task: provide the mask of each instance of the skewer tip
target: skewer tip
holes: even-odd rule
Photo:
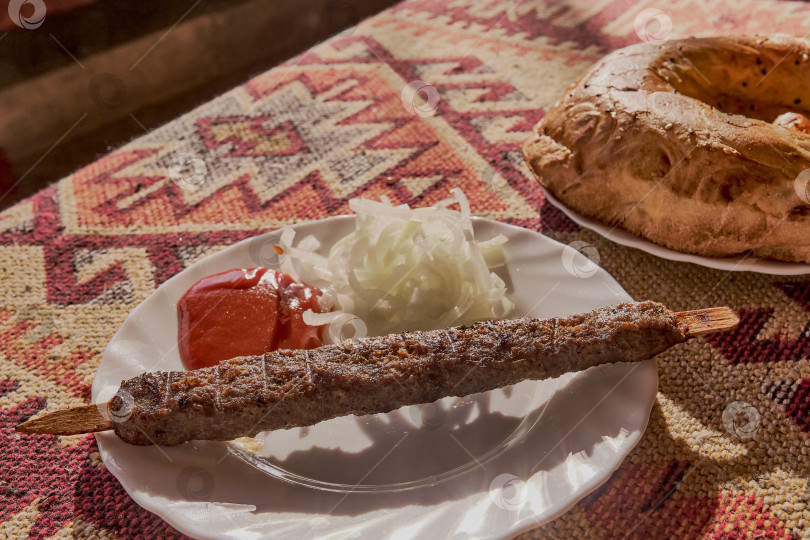
[[[99,403],[51,412],[18,424],[15,428],[17,432],[32,434],[74,435],[108,430],[113,428],[113,423],[107,412],[107,403]]]
[[[681,322],[687,325],[687,336],[692,337],[711,333],[728,331],[736,328],[740,321],[738,314],[729,307],[716,307],[710,308],[676,313],[675,316]]]

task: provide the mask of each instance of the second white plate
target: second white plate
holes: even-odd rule
[[[638,249],[661,258],[674,261],[691,263],[714,269],[730,271],[746,271],[777,275],[797,275],[810,274],[810,264],[782,262],[750,256],[742,256],[722,258],[716,257],[708,257],[680,252],[660,245],[635,235],[617,227],[610,226],[593,219],[581,216],[566,206],[541,185],[540,186],[549,202],[577,224],[591,230],[616,243],[625,246]]]

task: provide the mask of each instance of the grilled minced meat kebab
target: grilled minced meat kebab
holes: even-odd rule
[[[310,350],[282,350],[260,356],[242,357],[221,362],[218,366],[191,371],[146,373],[124,382],[109,407],[116,434],[125,441],[137,445],[176,445],[193,439],[228,440],[265,431],[310,425],[339,416],[388,412],[405,405],[432,402],[445,396],[460,396],[491,390],[528,379],[544,379],[606,363],[639,361],[649,358],[686,339],[687,326],[662,305],[652,302],[620,304],[573,316],[543,320],[530,318],[475,323],[471,326],[360,339]]]

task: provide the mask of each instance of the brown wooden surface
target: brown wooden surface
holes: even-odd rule
[[[12,174],[0,174],[0,209],[7,207],[126,142],[190,110],[249,78],[283,61],[394,3],[390,0],[302,0],[298,2],[274,2],[270,0],[211,1],[179,0],[135,2],[105,0],[62,14],[47,14],[42,26],[31,31],[13,26],[0,40],[0,154],[10,165]]]

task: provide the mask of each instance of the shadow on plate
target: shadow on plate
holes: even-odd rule
[[[620,412],[606,403],[605,394],[613,388],[628,392],[620,385],[637,365],[591,369],[561,386],[553,396],[533,413],[529,429],[505,451],[485,462],[467,454],[467,462],[473,464],[464,473],[440,483],[397,492],[344,493],[319,490],[278,480],[231,456],[222,462],[238,469],[231,478],[220,480],[214,468],[217,487],[207,499],[212,501],[255,505],[258,512],[300,512],[335,515],[355,515],[381,509],[391,509],[412,505],[427,506],[489,492],[495,479],[506,473],[527,483],[535,475],[549,473],[568,460],[588,469],[587,460],[594,446],[608,436],[620,441],[626,434]],[[396,460],[391,458],[399,450],[408,451],[408,446],[392,449],[390,435],[375,421],[367,424],[366,433],[373,442],[361,451],[352,453],[337,449],[316,448],[292,453],[278,464],[290,469],[299,468],[312,470],[312,464],[319,463],[331,470],[332,479],[356,479],[366,483],[375,472],[389,468]],[[478,437],[475,448],[486,448],[481,442],[488,437],[496,438],[515,431],[522,419],[484,410],[472,421],[467,423],[455,438],[469,442]],[[547,474],[545,482],[587,482],[581,471],[564,470],[561,474]],[[409,476],[407,471],[390,470],[374,477],[378,481],[398,481]],[[400,439],[406,440],[419,430],[399,434]],[[447,444],[461,448],[460,444],[449,438]],[[460,414],[451,421],[457,422],[465,416]],[[258,500],[254,493],[266,493]]]

